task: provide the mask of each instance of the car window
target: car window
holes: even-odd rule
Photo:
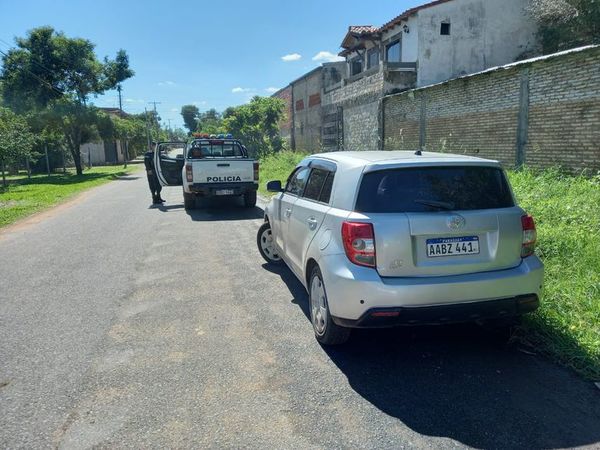
[[[307,177],[309,173],[309,167],[304,167],[297,170],[293,175],[287,184],[286,188],[286,192],[295,195],[301,195],[302,192],[306,183]]]
[[[320,196],[319,201],[323,202],[324,203],[329,203],[335,174],[334,172],[328,172],[328,174],[323,186]]]
[[[320,195],[328,174],[328,171],[321,169],[313,168],[310,174],[308,181],[304,190],[303,197],[313,200],[319,201]]]
[[[230,142],[219,140],[212,141],[208,140],[198,140],[190,142],[188,153],[188,158],[195,159],[208,158],[215,157],[219,158],[224,157],[243,158],[245,153],[241,146],[237,143]]]
[[[427,212],[445,210],[471,210],[501,208],[514,206],[514,201],[503,171],[499,168],[476,166],[449,166],[447,167],[422,167],[385,170],[367,173],[363,176],[356,204],[356,211],[365,212]]]

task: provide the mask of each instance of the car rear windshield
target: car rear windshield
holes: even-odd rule
[[[196,141],[192,141],[189,145],[188,154],[188,158],[192,159],[213,158],[225,158],[229,157],[234,158],[244,158],[246,155],[241,145],[236,142],[219,140],[198,140]]]
[[[376,171],[364,174],[356,203],[356,211],[377,213],[396,212],[427,212],[445,210],[472,210],[514,207],[512,195],[503,171],[499,168],[480,166],[448,166],[446,167],[417,167]]]

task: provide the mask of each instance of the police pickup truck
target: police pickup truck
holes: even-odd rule
[[[184,209],[194,209],[197,197],[220,197],[243,196],[245,207],[254,207],[256,203],[258,185],[259,163],[248,156],[247,150],[239,140],[234,139],[229,135],[195,135],[188,143],[176,142],[161,142],[156,145],[154,156],[155,165],[160,183],[164,186],[183,186]]]

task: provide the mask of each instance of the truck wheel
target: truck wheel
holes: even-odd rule
[[[328,305],[327,296],[321,272],[319,267],[315,266],[312,271],[310,278],[309,291],[309,300],[310,316],[316,338],[318,342],[324,345],[337,345],[345,343],[349,338],[351,333],[351,329],[337,325],[333,322]]]
[[[247,191],[244,195],[244,203],[245,207],[252,208],[256,206],[257,198],[257,192],[253,190],[249,191]]]
[[[259,251],[261,255],[269,264],[278,265],[282,265],[283,261],[280,256],[277,252],[274,246],[273,241],[271,228],[269,222],[265,222],[259,229],[257,235],[257,243]]]
[[[190,193],[186,193],[184,190],[183,194],[184,204],[184,208],[187,210],[194,209],[195,207],[196,200],[194,195]]]

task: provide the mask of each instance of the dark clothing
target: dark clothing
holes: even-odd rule
[[[149,186],[153,199],[153,203],[160,203],[160,195],[162,188],[158,179],[154,165],[154,152],[150,151],[145,153],[144,158],[144,162],[146,170]]]

